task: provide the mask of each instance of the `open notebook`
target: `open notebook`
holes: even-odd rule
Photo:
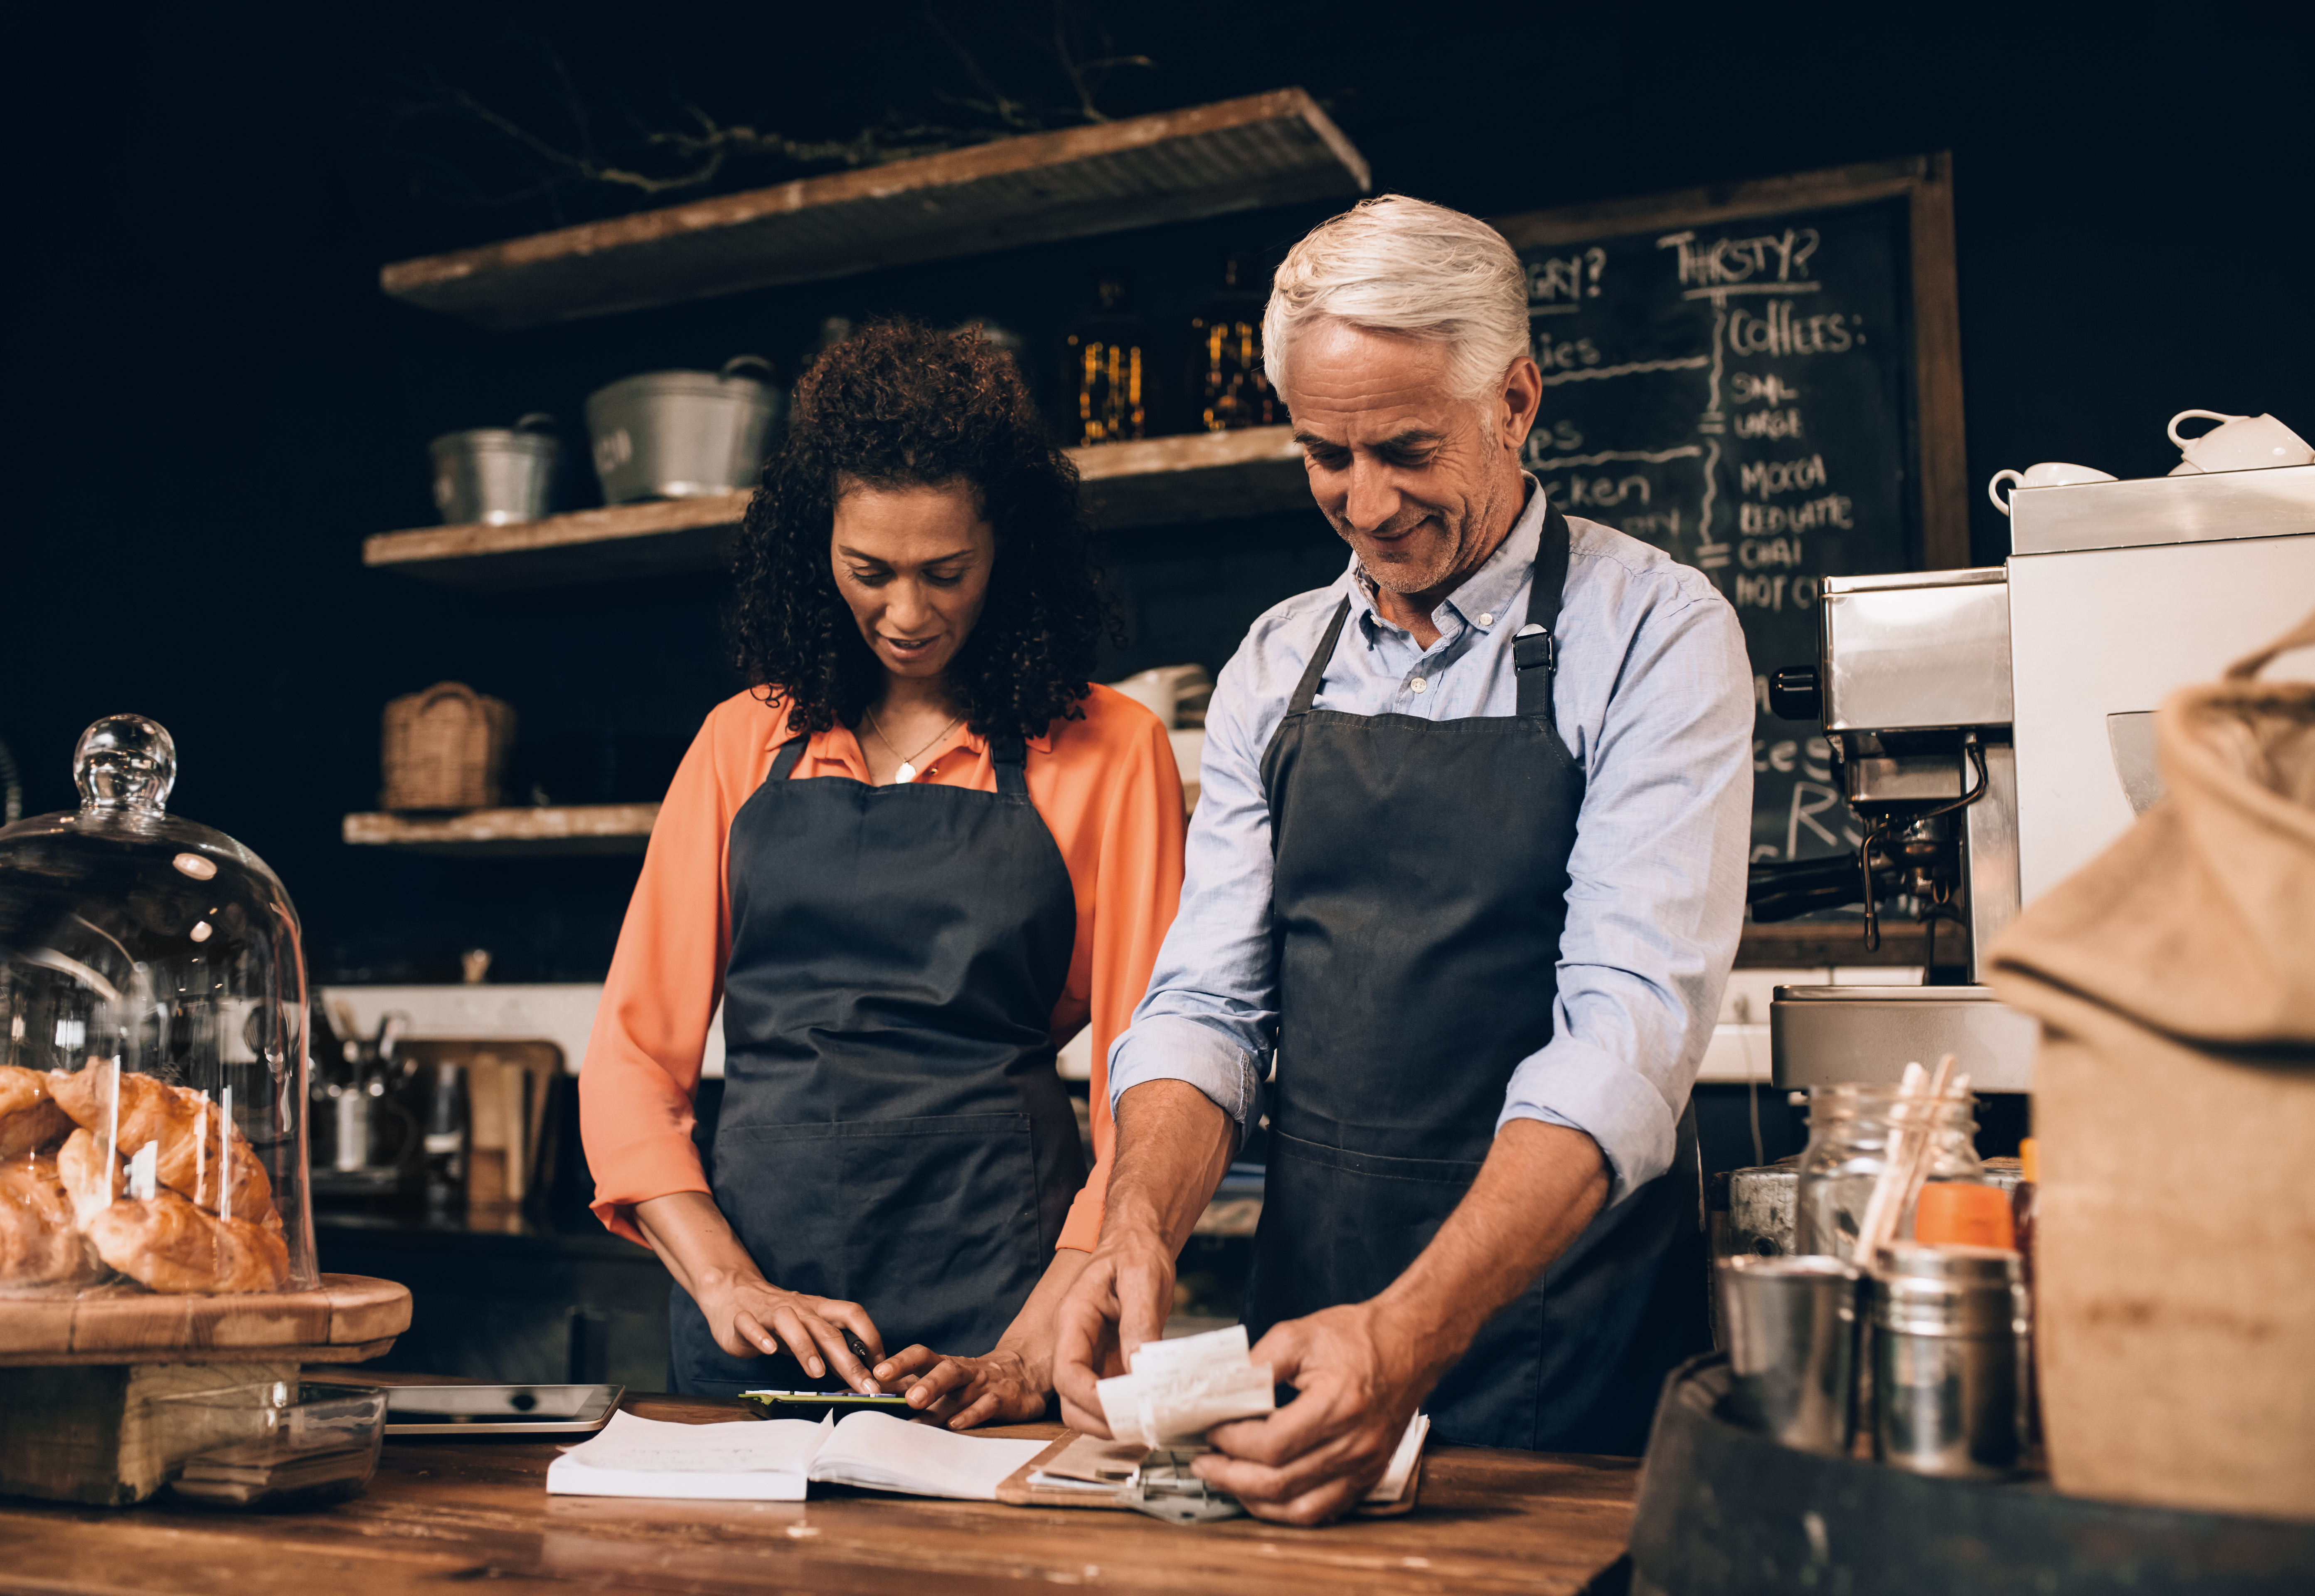
[[[995,1501],[998,1485],[1045,1449],[1045,1441],[972,1437],[874,1412],[858,1412],[837,1421],[776,1420],[690,1424],[642,1419],[622,1411],[597,1437],[562,1454],[547,1470],[550,1494],[729,1501],[801,1501],[811,1480],[919,1495]]]

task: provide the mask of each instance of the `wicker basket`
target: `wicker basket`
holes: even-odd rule
[[[446,682],[390,701],[384,713],[381,807],[388,811],[457,811],[492,807],[500,803],[501,774],[514,735],[515,714],[505,702],[477,693],[462,683]]]

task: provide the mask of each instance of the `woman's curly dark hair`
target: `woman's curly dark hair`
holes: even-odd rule
[[[797,384],[789,429],[746,513],[735,564],[737,662],[768,703],[790,702],[797,728],[817,732],[857,721],[883,689],[883,669],[863,639],[832,575],[830,545],[839,487],[852,483],[881,489],[967,483],[978,489],[997,541],[985,607],[945,677],[973,733],[986,738],[1037,737],[1057,718],[1079,718],[1101,636],[1114,628],[1113,607],[1093,567],[1074,464],[1051,443],[1012,359],[971,328],[949,333],[901,319],[874,323],[826,351]]]

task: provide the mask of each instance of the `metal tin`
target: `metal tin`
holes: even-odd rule
[[[1901,1243],[1883,1249],[1869,1288],[1874,1450],[1876,1459],[1916,1473],[1953,1478],[1996,1480],[2015,1475],[2025,1454],[2021,1373],[2027,1309],[2018,1255],[2007,1249]]]
[[[520,418],[512,429],[475,429],[439,435],[430,442],[434,501],[445,524],[480,522],[499,525],[539,519],[548,512],[561,447],[554,417],[538,412]]]
[[[761,469],[767,435],[785,403],[785,395],[770,383],[774,368],[759,357],[742,355],[726,362],[721,372],[669,371],[632,376],[598,390],[587,400],[586,413],[595,466],[607,503],[718,495],[754,483]],[[767,381],[735,374],[748,366],[759,369]]]
[[[1848,1455],[1856,1429],[1857,1299],[1862,1271],[1837,1258],[1735,1256],[1720,1261],[1717,1274],[1734,1380],[1728,1402],[1730,1416],[1796,1449],[1833,1456]]]

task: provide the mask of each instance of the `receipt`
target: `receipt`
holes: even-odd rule
[[[1097,1390],[1112,1435],[1119,1441],[1150,1446],[1202,1445],[1205,1432],[1220,1423],[1273,1412],[1275,1405],[1272,1367],[1251,1363],[1246,1329],[1238,1326],[1205,1334],[1148,1343],[1131,1356],[1129,1373],[1099,1381]]]

